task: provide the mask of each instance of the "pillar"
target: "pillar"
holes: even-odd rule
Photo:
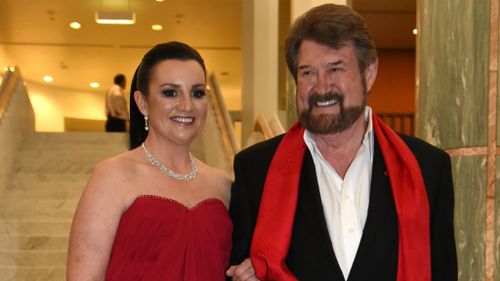
[[[500,105],[498,95],[498,10],[499,0],[476,1],[472,0],[440,1],[428,0],[417,0],[417,98],[417,136],[422,138],[446,150],[452,158],[452,168],[455,191],[455,235],[457,247],[459,268],[459,280],[500,280],[499,246],[500,242],[500,211],[499,187],[500,174],[499,159],[500,123],[498,111]]]
[[[243,5],[243,38],[242,42],[243,50],[243,57],[242,118],[242,132],[243,144],[248,137],[253,127],[254,121],[258,113],[263,114],[264,118],[269,119],[278,109],[278,45],[278,1],[258,0],[242,1]]]

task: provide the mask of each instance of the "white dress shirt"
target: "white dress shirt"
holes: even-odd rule
[[[121,119],[128,120],[129,118],[129,114],[124,90],[118,85],[114,84],[108,91],[106,95],[105,108],[105,113],[107,117],[109,113],[113,117]]]
[[[304,134],[304,140],[312,156],[315,168],[325,218],[331,242],[338,262],[343,273],[345,279],[347,279],[355,257],[360,242],[368,211],[373,154],[374,139],[373,132],[371,112],[371,108],[367,106],[365,109],[365,119],[368,123],[364,138],[355,158],[349,167],[343,180],[338,174],[324,158],[315,143],[313,134],[306,130]]]

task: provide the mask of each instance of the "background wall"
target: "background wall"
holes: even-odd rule
[[[64,117],[99,120],[105,120],[104,107],[104,99],[106,90],[101,90],[101,92],[84,92],[47,86],[45,85],[32,82],[28,82],[27,87],[30,99],[34,109],[35,115],[35,130],[39,132],[64,132]]]
[[[7,59],[6,61],[6,56],[5,52],[4,47],[3,45],[0,45],[0,68],[3,69],[6,65],[7,67],[6,63]],[[3,71],[2,72],[3,74]]]
[[[378,50],[379,59],[378,74],[374,85],[368,96],[368,103],[376,113],[415,113],[415,50]]]

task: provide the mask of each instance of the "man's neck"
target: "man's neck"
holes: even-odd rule
[[[367,127],[368,122],[362,114],[355,123],[351,127],[344,131],[337,133],[327,134],[323,135],[317,134],[311,134],[319,150],[325,159],[336,171],[343,179],[349,167],[356,155],[359,149],[362,144]]]

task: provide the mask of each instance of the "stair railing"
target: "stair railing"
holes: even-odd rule
[[[19,73],[15,68],[7,67],[2,80],[2,82],[0,85],[0,123],[1,123],[5,114],[8,105],[15,87],[16,86]]]
[[[275,136],[285,133],[285,130],[280,120],[277,115],[278,114],[274,114],[268,123],[274,137]]]
[[[390,127],[395,131],[404,134],[413,136],[415,132],[414,125],[415,121],[414,118],[414,114],[408,113],[379,113],[378,116]]]
[[[212,105],[214,109],[217,125],[220,131],[225,150],[229,163],[233,163],[234,156],[240,149],[240,145],[236,137],[233,122],[227,108],[215,75],[213,72],[209,77],[208,82],[210,99]]]
[[[264,137],[264,139],[269,139],[273,137],[274,135],[272,130],[267,121],[263,116],[262,114],[258,114],[254,123],[254,126],[253,131],[262,133]]]
[[[277,115],[275,113],[273,116],[268,122],[262,114],[258,114],[254,122],[254,125],[252,131],[247,139],[245,143],[245,147],[247,147],[254,144],[271,138],[278,135],[285,133],[285,131]]]
[[[4,189],[10,173],[12,169],[12,164],[17,152],[20,143],[25,135],[34,131],[34,114],[25,85],[18,67],[9,67],[5,72],[4,76],[0,85],[0,143],[2,144],[0,147],[0,170],[0,191]]]

